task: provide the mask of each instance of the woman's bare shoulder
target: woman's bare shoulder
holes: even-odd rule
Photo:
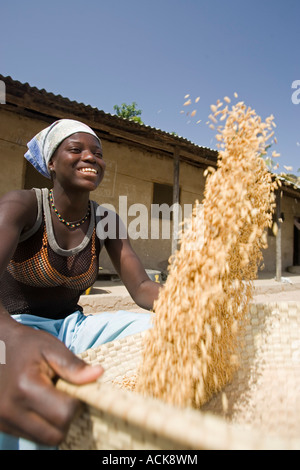
[[[22,220],[25,226],[29,226],[33,223],[36,217],[37,211],[37,202],[36,195],[34,190],[12,190],[3,195],[0,199],[0,222],[3,217],[7,220],[8,218],[11,220]]]
[[[23,207],[24,208],[28,205],[31,209],[33,205],[36,205],[36,195],[34,190],[11,190],[3,195],[0,199],[0,206],[7,205],[19,205]]]

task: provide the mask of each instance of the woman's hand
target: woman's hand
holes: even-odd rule
[[[62,442],[70,424],[80,404],[77,400],[56,389],[53,381],[58,377],[75,384],[81,384],[94,381],[104,372],[101,366],[92,367],[81,360],[68,350],[64,344],[51,335],[20,324],[6,316],[1,316],[0,323],[0,339],[5,342],[6,352],[6,364],[0,364],[0,431],[39,443],[54,446]]]

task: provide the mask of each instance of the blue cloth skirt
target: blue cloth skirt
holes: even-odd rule
[[[14,315],[13,318],[24,325],[50,333],[63,342],[74,354],[78,354],[90,348],[95,348],[99,345],[129,336],[146,330],[152,327],[151,320],[152,313],[137,313],[121,310],[116,312],[105,312],[93,315],[85,315],[78,311],[61,320],[53,320],[26,314],[22,315]],[[0,450],[35,450],[50,449],[46,446],[42,446],[21,438],[17,438],[0,432]]]

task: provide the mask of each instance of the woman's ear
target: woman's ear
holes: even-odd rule
[[[54,176],[55,174],[53,162],[52,158],[51,158],[48,164],[48,169],[50,173],[51,180],[53,181]]]
[[[53,161],[52,157],[51,157],[48,163],[48,167],[49,171],[52,171],[53,169]]]

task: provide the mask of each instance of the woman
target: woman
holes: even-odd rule
[[[86,125],[77,121],[62,119],[42,131],[30,141],[25,156],[41,174],[52,179],[53,187],[51,191],[43,189],[12,191],[0,199],[0,302],[0,340],[4,341],[6,349],[6,365],[0,365],[0,439],[3,448],[31,448],[28,440],[47,445],[56,445],[62,441],[78,405],[77,401],[58,391],[52,383],[57,376],[76,384],[86,383],[97,379],[103,372],[102,366],[94,367],[88,366],[74,355],[99,344],[139,332],[151,327],[150,314],[137,314],[129,312],[105,313],[93,316],[84,316],[77,303],[81,294],[96,281],[98,270],[98,258],[103,243],[121,279],[135,302],[149,311],[158,295],[159,285],[150,280],[127,238],[117,236],[121,223],[116,213],[117,237],[110,237],[108,233],[104,240],[99,240],[96,234],[105,232],[104,228],[97,232],[96,227],[102,220],[96,214],[97,205],[90,198],[90,192],[96,189],[104,177],[105,164],[102,158],[102,145],[96,134]],[[27,440],[17,440],[9,435],[21,437]]]

